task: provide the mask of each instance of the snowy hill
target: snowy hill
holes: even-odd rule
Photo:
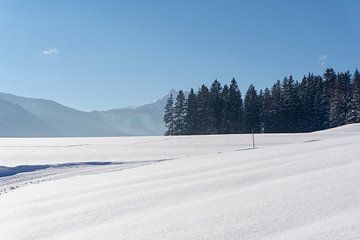
[[[0,139],[0,190],[0,239],[12,240],[19,239],[210,239],[247,239],[251,240],[310,239],[322,240],[337,239],[360,239],[360,123],[319,132],[299,134],[260,134],[255,136],[257,148],[251,150],[251,135],[230,135],[159,137],[83,138],[25,139]]]
[[[137,135],[162,135],[165,130],[163,122],[163,107],[167,99],[168,95],[161,99],[153,103],[133,108],[127,108],[104,111],[85,112],[70,108],[50,100],[39,99],[20,97],[12,94],[0,93],[0,100],[3,107],[1,113],[3,117],[0,121],[0,136],[13,136],[17,137],[28,136],[110,136]]]

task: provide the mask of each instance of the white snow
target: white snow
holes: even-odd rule
[[[0,240],[40,239],[117,239],[258,239],[282,240],[287,239],[315,240],[344,239],[360,239],[360,123],[334,129],[308,134],[259,134],[255,136],[257,148],[251,149],[251,135],[156,137],[84,138],[34,138],[0,139]]]

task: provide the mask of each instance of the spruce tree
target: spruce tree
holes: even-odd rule
[[[197,96],[198,94],[198,116],[199,122],[198,120],[199,126],[199,133],[202,134],[207,134],[211,133],[209,125],[210,125],[210,118],[211,114],[210,107],[210,94],[208,88],[203,84],[199,90]]]
[[[177,135],[181,135],[185,134],[186,128],[186,115],[185,100],[185,96],[182,90],[180,90],[176,99],[176,101],[174,109],[174,134]]]
[[[190,92],[186,101],[186,119],[185,117],[186,123],[186,134],[198,134],[199,132],[199,127],[198,108],[198,100],[196,94],[195,94],[193,89],[191,88]]]
[[[346,123],[347,111],[348,113],[350,98],[350,73],[348,72],[342,73],[344,72],[337,74],[336,83],[336,87],[335,92],[332,98],[331,97],[330,110],[330,127],[335,127],[343,125]]]
[[[281,118],[281,113],[282,93],[281,84],[279,80],[272,86],[271,91],[270,102],[269,121],[269,125],[266,131],[266,132],[271,133],[280,132],[282,127]]]
[[[355,121],[356,123],[360,123],[360,74],[358,70],[356,68],[356,71],[354,75],[353,88],[352,93],[352,97],[353,107],[355,111],[356,120]]]
[[[347,123],[359,123],[360,121],[360,74],[358,70],[357,68],[353,76],[352,90],[351,99],[351,104],[350,108],[348,112],[347,121]]]
[[[312,120],[312,127],[311,131],[317,131],[323,129],[323,124],[326,120],[324,114],[323,116],[322,108],[323,94],[322,96],[323,88],[323,81],[321,76],[316,76],[312,79],[314,80],[311,82],[311,88],[313,89],[312,94],[313,92],[312,99],[312,107],[311,105],[313,119]]]
[[[336,87],[336,79],[337,77],[335,71],[331,68],[327,68],[323,76],[324,81],[323,86],[323,90],[321,106],[321,112],[323,116],[323,119],[322,128],[329,128],[330,126],[330,110],[331,100],[334,96],[335,91]]]
[[[298,115],[298,103],[297,86],[294,81],[291,75],[289,78],[285,77],[283,81],[282,86],[281,109],[280,120],[282,124],[281,123],[280,131],[283,132],[296,132],[298,128],[298,123],[297,119]]]
[[[231,112],[230,103],[230,98],[229,89],[228,85],[225,84],[222,91],[223,107],[223,117],[221,127],[222,125],[221,133],[227,134],[230,133]]]
[[[243,104],[240,90],[239,89],[236,80],[233,78],[231,81],[229,88],[229,100],[227,104],[227,106],[230,116],[229,115],[230,120],[229,125],[229,132],[232,133],[240,133],[243,131],[242,127],[243,123]]]
[[[324,82],[324,89],[325,95],[329,97],[329,98],[333,97],[335,92],[336,87],[336,83],[337,75],[333,68],[327,68],[323,76]]]
[[[299,123],[298,128],[299,126],[299,131],[309,131],[311,118],[311,96],[310,85],[309,83],[313,77],[309,72],[308,77],[304,76],[299,86],[299,101],[300,105],[299,112]]]
[[[263,109],[264,105],[264,93],[262,89],[261,89],[258,95],[258,100],[260,111],[259,118],[260,116],[260,132],[263,133],[264,133],[264,107]]]
[[[322,108],[322,94],[323,90],[322,79],[320,76],[315,76],[309,73],[307,77],[304,77],[301,83],[300,83],[298,92],[299,98],[299,114],[298,118],[299,122],[298,127],[298,131],[302,132],[315,131],[321,129],[323,124],[324,120],[323,114],[321,110]]]
[[[164,117],[165,126],[167,129],[167,131],[165,133],[165,135],[174,135],[174,103],[172,94],[170,94],[170,95],[165,106],[165,110]]]
[[[263,132],[271,132],[271,128],[272,124],[271,119],[271,111],[272,113],[271,104],[271,94],[269,89],[267,87],[264,91],[263,97],[262,110],[262,120]]]
[[[209,101],[210,107],[210,121],[209,125],[210,131],[213,134],[217,134],[221,132],[222,126],[223,117],[224,101],[222,94],[222,89],[221,84],[216,79],[212,84],[211,88],[210,89],[210,103]]]
[[[251,84],[248,89],[245,96],[244,101],[244,130],[247,134],[253,131],[256,132],[260,132],[261,130],[260,115],[261,108],[259,101],[259,100],[255,87]]]

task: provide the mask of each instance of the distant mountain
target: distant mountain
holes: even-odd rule
[[[0,98],[0,136],[10,137],[15,136],[21,137],[38,136],[48,136],[57,135],[56,131],[52,129],[44,122],[20,106]]]
[[[101,117],[106,123],[114,129],[121,132],[126,135],[163,135],[166,129],[163,120],[164,108],[168,99],[170,95],[177,96],[177,90],[171,90],[168,94],[161,99],[157,100],[152,103],[137,107],[132,108],[128,108],[114,109],[106,111],[93,111],[92,113],[96,115]]]
[[[170,94],[176,95],[176,91],[172,90],[169,94],[153,103],[133,108],[123,108],[104,111],[95,111],[89,112],[81,111],[65,106],[53,101],[49,100],[21,97],[15,95],[4,93],[0,93],[0,136],[23,137],[46,137],[75,136],[79,137],[86,136],[113,136],[136,135],[161,135],[165,132],[165,127],[163,123],[163,109]]]

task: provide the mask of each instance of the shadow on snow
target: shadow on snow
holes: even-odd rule
[[[33,165],[21,165],[13,167],[0,166],[0,178],[3,177],[12,176],[21,173],[33,172],[35,171],[48,169],[53,168],[53,169],[58,168],[78,167],[85,166],[95,166],[116,165],[121,165],[126,164],[124,165],[136,164],[140,164],[142,163],[147,164],[165,161],[168,160],[172,160],[170,159],[162,159],[160,160],[145,161],[123,162],[79,162],[65,163],[55,164]]]

